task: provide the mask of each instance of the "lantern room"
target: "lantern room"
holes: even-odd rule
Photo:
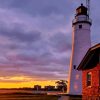
[[[88,10],[85,6],[84,7],[82,3],[81,6],[76,9],[76,16],[81,15],[88,15],[87,12],[88,14]]]

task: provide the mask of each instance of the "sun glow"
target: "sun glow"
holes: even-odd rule
[[[30,87],[34,87],[34,85],[41,85],[43,87],[49,85],[55,85],[55,81],[57,80],[51,80],[53,81],[48,80],[44,81],[34,81],[32,78],[28,77],[24,77],[20,76],[22,77],[15,76],[13,77],[0,77],[0,82],[1,80],[0,84],[0,88],[17,88]]]

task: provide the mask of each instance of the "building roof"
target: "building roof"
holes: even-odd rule
[[[83,70],[90,69],[94,68],[97,64],[100,64],[100,43],[94,46],[89,49],[81,62],[78,67],[77,70]]]

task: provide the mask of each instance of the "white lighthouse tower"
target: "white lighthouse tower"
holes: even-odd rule
[[[72,23],[73,32],[72,33],[72,53],[70,63],[70,74],[69,79],[68,94],[75,95],[81,95],[82,93],[82,72],[78,71],[77,68],[79,64],[85,55],[87,51],[91,46],[90,28],[92,23],[89,17],[89,9],[82,4],[81,3],[81,7],[80,5],[76,10],[76,14],[74,19]]]

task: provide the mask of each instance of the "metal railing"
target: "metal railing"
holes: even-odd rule
[[[75,18],[72,22],[73,24],[77,22],[83,21],[87,22],[92,23],[92,20],[90,18],[86,17],[78,17],[80,18]]]

